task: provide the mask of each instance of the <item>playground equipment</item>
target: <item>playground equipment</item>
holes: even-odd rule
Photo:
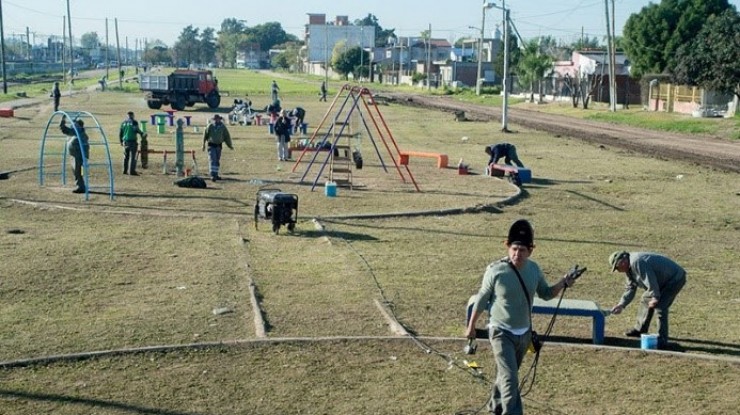
[[[145,147],[142,139],[142,145],[139,151],[142,162],[142,167],[147,168],[143,165],[144,160],[148,160],[148,154],[163,154],[163,174],[168,174],[169,172],[167,161],[169,154],[175,154],[175,171],[177,176],[180,177],[198,174],[198,169],[195,150],[184,150],[184,143],[183,120],[178,118],[177,123],[177,128],[175,134],[175,150],[149,150],[148,145]],[[192,169],[186,169],[184,158],[185,154],[190,154],[192,161]]]
[[[280,189],[272,188],[266,188],[258,191],[254,211],[254,217],[255,229],[257,229],[259,217],[266,220],[271,220],[273,233],[278,234],[281,226],[286,225],[289,232],[293,232],[297,221],[298,209],[298,199],[297,195],[293,194],[282,193]]]
[[[407,164],[401,163],[401,152],[369,89],[365,87],[345,84],[337,93],[323,118],[305,144],[297,150],[302,150],[291,170],[294,172],[307,152],[314,152],[300,180],[304,181],[320,154],[325,154],[317,175],[312,184],[311,190],[314,191],[326,167],[329,167],[329,181],[352,188],[352,177],[353,165],[359,169],[362,165],[359,144],[363,130],[368,137],[384,171],[389,173],[375,138],[374,133],[380,139],[402,182],[410,181],[418,192],[420,190]],[[329,125],[324,134],[317,140],[319,133],[327,122]],[[352,128],[353,124],[362,124],[362,128]],[[353,149],[351,137],[357,141]],[[341,139],[346,139],[345,144],[340,144]],[[403,164],[407,177],[401,169]]]
[[[74,121],[80,119],[84,121],[86,132],[89,138],[88,144],[90,149],[90,154],[85,154],[81,136],[77,132],[77,137],[83,156],[83,164],[82,168],[85,185],[85,200],[89,200],[90,189],[103,189],[110,194],[110,199],[114,200],[114,180],[110,152],[107,137],[102,127],[98,121],[91,113],[83,111],[57,111],[52,114],[45,127],[41,139],[39,161],[39,185],[44,187],[48,176],[59,176],[62,185],[66,185],[67,177],[67,162],[69,158],[66,144],[69,137],[60,132],[58,126],[62,119],[66,119],[68,125],[74,125]],[[92,185],[91,176],[96,178],[103,175],[107,175],[107,183],[103,185]],[[95,174],[91,174],[94,170]]]

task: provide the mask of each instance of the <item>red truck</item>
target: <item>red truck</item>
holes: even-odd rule
[[[218,88],[218,81],[210,70],[176,70],[169,75],[160,75],[148,73],[138,75],[140,90],[146,92],[147,105],[151,109],[159,109],[164,105],[170,105],[173,110],[181,111],[198,103],[206,103],[209,108],[216,109],[220,104],[221,98]]]

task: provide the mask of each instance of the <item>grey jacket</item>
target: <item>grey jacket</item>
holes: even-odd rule
[[[656,299],[660,299],[661,293],[661,288],[674,279],[681,279],[686,277],[686,271],[672,260],[663,255],[649,252],[631,252],[629,255],[629,268],[626,273],[626,281],[625,290],[619,303],[622,307],[626,307],[634,299],[637,287],[645,289],[648,295]]]

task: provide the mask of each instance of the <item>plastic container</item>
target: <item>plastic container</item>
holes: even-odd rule
[[[337,184],[334,182],[326,182],[325,185],[325,195],[328,197],[336,197],[337,195]]]
[[[301,133],[304,135],[308,134],[307,133],[308,125],[307,123],[302,123],[300,126]]]
[[[658,334],[641,334],[641,350],[656,350],[658,342]]]
[[[521,183],[531,183],[532,179],[531,169],[522,168],[518,168],[518,173]]]

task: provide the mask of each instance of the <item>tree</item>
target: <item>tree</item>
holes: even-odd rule
[[[274,68],[284,69],[288,70],[297,65],[301,44],[297,42],[289,42],[283,45],[279,45],[282,51],[273,58],[271,63]]]
[[[203,64],[214,62],[216,53],[216,41],[214,35],[216,31],[212,28],[207,28],[202,31],[200,36],[199,45],[199,62]]]
[[[232,68],[236,68],[236,63],[237,53],[241,45],[246,41],[247,33],[246,35],[247,28],[243,22],[234,18],[227,18],[222,21],[216,42],[217,55],[224,65]]]
[[[733,93],[740,99],[740,15],[736,10],[729,9],[717,16],[711,16],[691,43],[685,44],[678,49],[676,60],[676,65],[672,73],[675,82],[691,85],[698,85],[706,89],[726,93]]]
[[[647,73],[662,73],[670,71],[675,66],[677,51],[682,45],[690,43],[710,16],[717,15],[730,8],[734,8],[728,4],[728,0],[661,0],[660,4],[650,4],[642,8],[640,12],[630,15],[623,29],[623,46],[627,55],[632,63],[632,74],[638,77]]]
[[[176,66],[187,66],[198,61],[200,57],[198,35],[199,37],[199,29],[195,28],[191,25],[189,25],[182,31],[177,41],[173,47],[173,53]]]
[[[170,49],[165,46],[162,42],[161,44],[157,44],[146,49],[143,56],[143,60],[153,65],[157,64],[172,65],[172,55]]]
[[[546,72],[552,68],[552,58],[541,50],[541,46],[540,39],[535,38],[527,42],[522,49],[521,56],[517,66],[517,71],[521,84],[529,84],[530,90],[530,102],[534,102],[535,83],[538,84],[539,97],[539,101],[542,102],[542,81]]]
[[[603,49],[597,37],[595,35],[592,39],[586,36],[570,44],[569,47],[572,50],[576,51],[580,50],[593,49]]]
[[[520,59],[521,53],[518,42],[517,37],[513,35],[511,30],[508,37],[509,41],[508,57],[509,63],[509,74],[517,67]],[[504,70],[504,55],[503,46],[501,52],[494,57],[493,66],[495,73],[503,76]]]
[[[368,14],[365,18],[356,20],[354,21],[354,25],[359,26],[371,26],[375,27],[375,47],[381,47],[385,46],[388,42],[388,38],[396,38],[395,29],[385,29],[379,24],[376,16],[372,14]]]
[[[250,28],[247,32],[247,34],[252,36],[260,45],[260,50],[267,51],[276,45],[280,45],[289,42],[299,42],[299,39],[295,36],[285,32],[280,23],[276,22],[269,22]]]
[[[97,32],[87,32],[82,35],[80,39],[80,42],[83,50],[90,50],[98,48],[100,45],[100,41]]]
[[[332,54],[332,68],[339,74],[344,76],[344,79],[348,79],[348,75],[351,73],[356,80],[360,75],[360,65],[362,61],[368,62],[369,54],[363,50],[358,46],[352,48],[346,49],[346,42],[343,41],[336,44]]]

